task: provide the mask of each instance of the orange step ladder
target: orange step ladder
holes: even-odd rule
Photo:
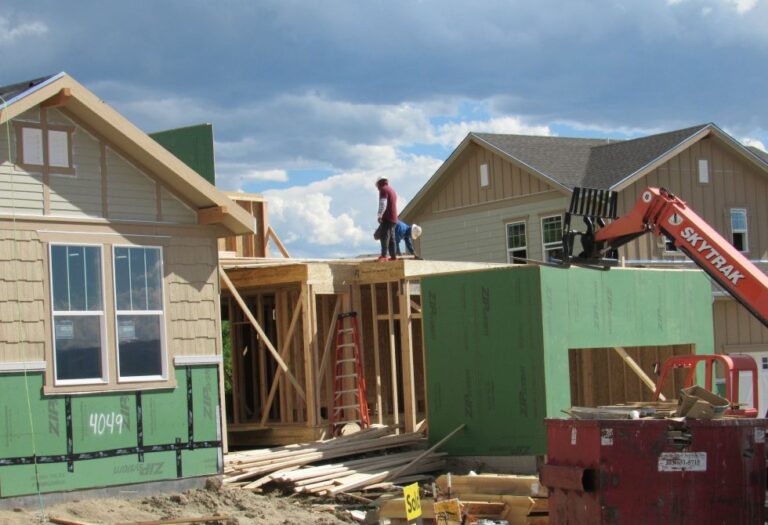
[[[357,311],[338,314],[336,324],[336,345],[334,374],[335,378],[332,405],[329,415],[330,435],[335,435],[345,425],[351,423],[358,423],[361,429],[370,427],[370,418],[368,409],[364,374],[362,368],[357,318]],[[352,413],[353,417],[346,417]]]

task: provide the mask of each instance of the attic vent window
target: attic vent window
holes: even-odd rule
[[[709,183],[708,159],[699,159],[698,164],[698,174],[699,182],[703,184]]]
[[[487,187],[489,184],[489,168],[487,163],[480,164],[480,187]]]
[[[18,122],[16,132],[18,165],[30,173],[37,173],[61,175],[74,175],[72,139],[73,128],[65,126],[57,126],[27,122]]]

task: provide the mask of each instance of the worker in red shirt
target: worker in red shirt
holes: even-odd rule
[[[386,177],[379,177],[376,182],[376,186],[379,191],[378,221],[379,226],[376,232],[381,244],[381,254],[378,260],[383,261],[389,260],[392,261],[396,260],[395,226],[398,221],[397,208],[397,195],[394,189],[390,186]],[[386,257],[388,252],[389,258]]]

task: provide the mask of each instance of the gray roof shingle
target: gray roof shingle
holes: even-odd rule
[[[38,78],[5,86],[0,87],[0,97],[7,102],[29,89],[50,79],[56,75],[49,75],[47,76]]]
[[[475,137],[527,165],[546,176],[569,188],[580,186],[607,188],[615,185],[709,125],[705,124],[674,131],[628,140],[594,139],[551,137],[473,133]]]
[[[747,149],[750,151],[767,164],[768,164],[768,152],[766,152],[761,149],[754,146],[747,146]]]

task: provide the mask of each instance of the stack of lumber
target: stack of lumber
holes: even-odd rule
[[[418,480],[420,474],[441,469],[444,465],[442,455],[434,452],[426,454],[420,450],[402,450],[424,445],[426,441],[420,432],[395,435],[388,427],[373,427],[351,435],[311,443],[274,448],[236,452],[225,456],[224,483],[237,484],[246,489],[258,489],[268,484],[276,484],[289,491],[326,496],[331,496],[388,482],[401,482]]]
[[[548,493],[546,487],[541,485],[537,476],[502,475],[496,474],[480,474],[482,475],[451,476],[451,488],[449,492],[447,475],[440,476],[435,482],[440,499],[457,498],[460,502],[465,513],[469,514],[476,518],[483,518],[505,520],[511,525],[548,525]],[[379,518],[400,519],[405,518],[405,506],[402,498],[394,498],[383,502],[379,508]],[[434,499],[421,499],[421,506],[424,518],[429,519],[434,517]]]

